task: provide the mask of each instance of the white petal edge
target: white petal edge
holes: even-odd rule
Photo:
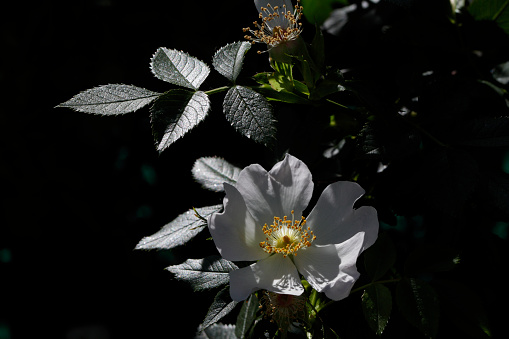
[[[294,210],[296,218],[300,218],[302,212],[307,206],[312,195],[313,185],[311,174],[308,168],[303,162],[292,156],[287,155],[283,161],[277,163],[269,173],[259,165],[255,164],[248,166],[241,171],[237,180],[236,187],[243,197],[248,210],[256,221],[260,224],[271,223],[274,217],[278,217],[291,216],[291,211]]]
[[[368,206],[364,206],[354,210],[352,205],[366,192],[357,183],[345,181],[339,181],[326,187],[319,198],[315,206],[306,219],[307,219],[307,224],[313,231],[316,236],[315,245],[320,245],[337,244],[345,241],[358,232],[366,232],[368,236],[368,248],[376,239],[379,225],[376,210],[372,207]]]
[[[217,249],[223,258],[232,261],[250,261],[259,260],[268,257],[268,253],[264,252],[259,243],[265,240],[266,236],[264,234],[261,226],[257,224],[248,211],[241,195],[235,187],[225,183],[224,186],[226,194],[224,201],[224,212],[220,213],[214,213],[208,220],[209,229]]]
[[[303,293],[304,289],[301,283],[297,269],[290,259],[277,254],[269,257],[247,267],[236,270],[230,272],[230,295],[234,301],[241,301],[246,299],[249,295],[255,291],[262,289],[281,294],[300,295]]]
[[[362,251],[364,240],[364,233],[358,233],[353,237],[341,244],[322,246],[313,246],[300,251],[294,259],[299,271],[316,291],[323,292],[329,298],[336,301],[346,298],[349,294],[355,282],[360,275],[356,267],[356,262],[358,257]]]
[[[305,163],[290,154],[286,154],[284,159],[273,166],[269,173],[277,182],[281,184],[280,193],[282,202],[282,207],[285,213],[294,209],[296,218],[300,218],[303,210],[307,207],[312,196],[314,185],[311,172]]]

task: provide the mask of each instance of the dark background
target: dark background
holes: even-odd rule
[[[313,144],[316,149],[310,149],[308,141],[320,135],[305,123],[291,121],[294,116],[278,109],[280,149],[273,152],[235,133],[221,114],[222,95],[211,97],[212,110],[206,120],[160,155],[152,139],[148,107],[124,116],[102,117],[54,107],[82,91],[100,85],[120,83],[143,87],[161,93],[172,87],[150,73],[149,60],[158,47],[183,50],[211,65],[212,54],[220,47],[243,38],[242,29],[258,17],[251,0],[221,2],[85,0],[24,2],[4,11],[2,25],[0,137],[0,190],[2,197],[0,216],[0,339],[39,338],[157,338],[192,337],[204,317],[216,291],[195,293],[185,284],[174,280],[164,267],[213,253],[215,248],[205,233],[174,251],[133,251],[139,239],[152,234],[189,208],[220,204],[224,195],[205,191],[191,177],[191,168],[197,157],[218,155],[242,168],[255,161],[269,168],[290,138],[304,161],[320,158],[324,145]],[[356,66],[365,82],[375,111],[394,112],[390,106],[399,96],[411,98],[416,87],[412,76],[431,69],[448,79],[462,60],[446,31],[432,15],[438,12],[424,0],[410,17],[399,1],[386,1],[389,11],[367,12],[346,29],[343,39],[327,48],[327,58],[345,67]],[[458,228],[465,251],[457,279],[484,296],[495,333],[506,333],[506,300],[504,271],[507,264],[507,219],[488,213],[449,219],[438,213],[436,219],[426,221],[432,236]],[[419,173],[421,162],[411,163],[405,155],[400,157],[401,177],[396,170],[390,180],[379,179],[382,184],[379,205],[387,200],[404,209],[426,209],[426,194],[438,192],[443,181],[436,181],[426,167]],[[444,94],[445,107],[439,107],[443,87],[432,85],[428,111],[440,118],[459,103],[480,113],[499,102],[473,88],[471,92],[460,90],[457,101],[449,98],[450,92]],[[490,52],[505,58],[490,60],[487,52],[483,60],[490,66],[507,60],[507,47],[498,52],[498,40],[508,42],[502,31],[497,37],[483,32],[477,24],[467,36],[476,37],[472,49]],[[338,304],[339,314],[352,314],[341,320],[362,333],[370,332],[363,318],[347,307],[359,304],[357,299]],[[267,55],[248,54],[242,75],[268,70]],[[482,166],[500,167],[503,150],[474,153]],[[379,129],[389,136],[388,145],[407,145],[409,140],[397,138],[398,126],[388,124]],[[483,223],[490,226],[495,218],[503,226],[498,234],[469,232]],[[227,84],[214,70],[200,89],[208,90]],[[400,30],[382,35],[386,22],[399,23]],[[404,247],[419,229],[408,227],[406,237],[397,244]],[[315,177],[327,177],[329,166],[311,168]],[[450,201],[428,199],[443,208],[459,196],[451,194]],[[399,326],[398,315],[395,311],[386,333]],[[307,126],[288,139],[292,124]],[[312,25],[304,27],[307,42],[314,32]],[[305,113],[299,117],[317,121],[316,115]],[[437,131],[448,130],[438,118]],[[343,170],[359,165],[346,161]],[[482,202],[484,195],[478,194],[475,201]],[[464,99],[471,96],[477,107]]]
[[[2,196],[0,219],[0,338],[168,338],[183,330],[182,337],[191,337],[203,319],[213,298],[212,294],[192,292],[186,285],[175,282],[164,268],[190,258],[201,258],[206,250],[210,254],[215,248],[192,249],[193,243],[170,252],[133,251],[141,237],[150,235],[188,209],[221,203],[222,195],[205,191],[193,181],[190,172],[195,159],[202,156],[228,156],[234,144],[246,153],[237,160],[264,149],[233,132],[215,105],[209,117],[191,133],[160,155],[155,149],[151,131],[148,108],[124,116],[102,117],[54,107],[83,90],[111,83],[131,84],[162,93],[171,87],[152,76],[149,67],[150,58],[159,46],[185,51],[209,64],[215,51],[226,44],[243,38],[242,28],[256,19],[257,13],[251,2],[232,2],[83,0],[79,1],[56,1],[20,2],[9,11],[3,11],[0,79],[2,83],[0,189]],[[201,87],[206,90],[217,87],[212,76]],[[217,126],[222,133],[214,133]]]

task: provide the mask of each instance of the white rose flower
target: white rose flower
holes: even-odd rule
[[[305,163],[288,154],[283,161],[279,162],[268,172],[256,164],[248,166],[241,171],[235,186],[225,183],[224,212],[213,214],[209,220],[209,228],[216,246],[223,258],[232,261],[256,261],[252,265],[230,272],[230,293],[233,300],[238,301],[244,300],[254,291],[262,289],[281,294],[300,295],[304,291],[300,275],[304,277],[315,290],[322,292],[331,300],[339,300],[348,296],[353,285],[359,276],[356,266],[357,257],[377,239],[379,225],[376,210],[366,205],[354,210],[353,205],[365,192],[357,183],[342,181],[331,184],[324,190],[307,218],[301,217],[312,196],[313,186],[311,173]]]

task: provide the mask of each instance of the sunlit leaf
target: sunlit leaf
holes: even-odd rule
[[[155,76],[161,80],[180,86],[192,89],[197,90],[210,73],[210,68],[203,62],[181,51],[161,47],[157,50],[152,58],[150,65],[152,71]]]
[[[223,184],[225,182],[234,186],[236,182],[241,169],[232,165],[223,159],[215,157],[203,157],[196,160],[192,169],[193,178],[200,183],[202,187],[216,192],[220,192],[224,191]]]
[[[214,288],[215,287],[229,283],[229,272],[238,268],[235,264],[218,256],[210,256],[202,259],[187,259],[184,263],[167,267],[167,270],[175,274],[176,279],[185,281],[189,283],[195,291]]]
[[[196,216],[196,212],[203,218],[207,219],[212,214],[221,210],[222,205],[216,205],[200,208],[192,209],[178,216],[176,219],[162,227],[158,232],[150,236],[142,238],[140,242],[137,244],[135,249],[151,250],[152,249],[170,249],[185,243],[194,237],[206,227],[206,223],[200,217]]]
[[[200,91],[192,92],[185,90],[178,89],[171,90],[161,96],[151,107],[151,119],[153,132],[156,143],[156,149],[161,152],[201,122],[207,115],[210,108],[210,101],[206,93]]]
[[[223,105],[223,109],[227,119],[238,132],[255,141],[267,145],[273,141],[276,132],[275,123],[272,112],[272,108],[265,98],[260,94],[248,88],[241,86],[234,86],[228,91],[224,99]]]
[[[217,322],[226,315],[233,310],[233,308],[239,303],[232,300],[230,296],[229,289],[229,285],[217,293],[213,302],[209,309],[207,314],[203,322],[199,328],[200,331],[205,329],[213,324]]]
[[[392,297],[389,289],[381,284],[375,284],[366,288],[362,297],[362,307],[365,318],[371,328],[377,335],[381,335],[385,328],[389,320],[392,308]]]
[[[244,41],[242,42],[237,42],[229,44],[223,47],[216,52],[213,58],[213,66],[217,71],[228,79],[232,82],[235,82],[242,68],[245,55],[251,47],[251,43]]]
[[[118,84],[110,84],[93,88],[82,92],[76,95],[69,100],[56,106],[59,107],[66,107],[81,112],[105,115],[115,115],[133,112],[145,106],[160,96],[161,94],[142,88],[130,85]]]
[[[217,323],[212,325],[207,328],[201,333],[194,338],[196,339],[237,339],[235,332],[236,328],[235,325],[227,324],[228,325]]]

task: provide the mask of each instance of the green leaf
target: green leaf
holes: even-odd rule
[[[202,219],[196,216],[196,213],[207,219],[211,215],[216,212],[218,212],[222,209],[222,205],[214,205],[195,209],[196,211],[192,209],[180,215],[175,219],[161,228],[158,232],[150,236],[142,238],[140,242],[137,244],[135,249],[139,250],[164,249],[170,249],[183,244],[189,241],[207,226]]]
[[[215,192],[220,192],[224,191],[223,183],[227,183],[235,186],[236,182],[241,169],[232,165],[223,159],[215,157],[203,157],[196,160],[192,169],[192,174],[195,180],[197,181],[205,188]]]
[[[456,144],[480,147],[505,147],[509,146],[509,117],[503,116],[505,117],[487,117],[469,120],[458,124],[454,132],[457,136],[455,137],[456,141],[455,142]]]
[[[171,90],[160,96],[151,108],[151,118],[153,133],[156,143],[156,149],[161,152],[193,128],[206,117],[210,108],[210,101],[207,95],[203,91],[192,92],[180,89]]]
[[[238,268],[235,264],[218,256],[210,256],[202,259],[187,259],[184,263],[177,265],[173,265],[166,268],[169,271],[175,274],[175,279],[186,281],[191,285],[194,291],[197,291],[214,288],[229,283],[229,272]]]
[[[206,316],[203,322],[199,327],[199,331],[202,331],[213,324],[217,322],[226,315],[231,312],[238,302],[232,300],[230,296],[229,290],[229,286],[227,286],[217,293],[213,302],[210,307]]]
[[[452,270],[460,261],[459,252],[449,247],[445,247],[434,244],[426,244],[419,247],[410,254],[405,263],[405,272],[408,274],[414,274],[433,273]]]
[[[277,101],[296,104],[310,104],[310,101],[294,93],[283,90],[279,92],[275,91],[270,85],[263,85],[256,88],[255,87],[256,91],[263,95],[267,100],[272,101]]]
[[[74,96],[69,100],[55,107],[66,107],[81,112],[105,115],[115,115],[133,112],[145,106],[160,96],[161,94],[142,88],[130,85],[118,84],[110,84],[86,90]]]
[[[396,299],[401,313],[407,320],[411,324],[416,327],[426,336],[432,338],[436,336],[438,329],[440,314],[439,304],[437,295],[433,288],[428,284],[420,280],[412,278],[403,278],[398,284],[396,290]]]
[[[391,239],[385,233],[381,233],[378,237],[376,241],[371,247],[367,249],[364,255],[364,261],[366,270],[372,279],[372,281],[380,280],[394,265],[396,258],[396,249]]]
[[[202,333],[195,337],[195,339],[237,339],[235,333],[235,329],[236,331],[235,325],[228,324],[228,325],[217,323],[212,325],[205,329]]]
[[[223,47],[217,51],[213,57],[212,63],[214,68],[221,74],[229,80],[234,83],[239,75],[243,65],[243,61],[246,53],[251,47],[251,43],[244,41],[242,42],[237,42],[229,44]]]
[[[509,35],[509,0],[474,0],[468,8],[468,10],[475,20],[488,20],[496,22],[498,26],[504,30]]]
[[[311,44],[310,54],[315,63],[319,70],[323,70],[325,63],[325,48],[324,37],[319,25],[315,25],[315,35]]]
[[[254,321],[256,317],[256,313],[259,308],[259,302],[257,296],[253,292],[248,300],[243,303],[242,307],[238,316],[235,328],[235,333],[238,338],[245,338],[248,331]]]
[[[442,280],[435,286],[441,298],[441,307],[444,311],[443,313],[446,317],[450,318],[457,327],[470,337],[479,338],[488,338],[492,336],[485,309],[484,308],[482,299],[472,289],[461,283],[454,281]]]
[[[389,320],[392,308],[392,297],[389,289],[380,283],[367,287],[362,296],[362,307],[364,315],[370,327],[377,335],[381,335],[385,328]]]
[[[321,25],[329,16],[332,10],[332,3],[336,0],[301,0],[304,15],[309,22],[317,25]]]
[[[172,84],[192,89],[196,91],[210,73],[209,67],[203,62],[181,51],[160,47],[155,53],[151,60],[150,66],[153,73],[158,79],[168,82]]]
[[[237,131],[256,142],[268,145],[273,141],[276,132],[275,123],[272,112],[272,108],[265,98],[260,94],[251,89],[241,86],[233,86],[227,93],[224,99],[223,106],[223,110],[227,119]]]

